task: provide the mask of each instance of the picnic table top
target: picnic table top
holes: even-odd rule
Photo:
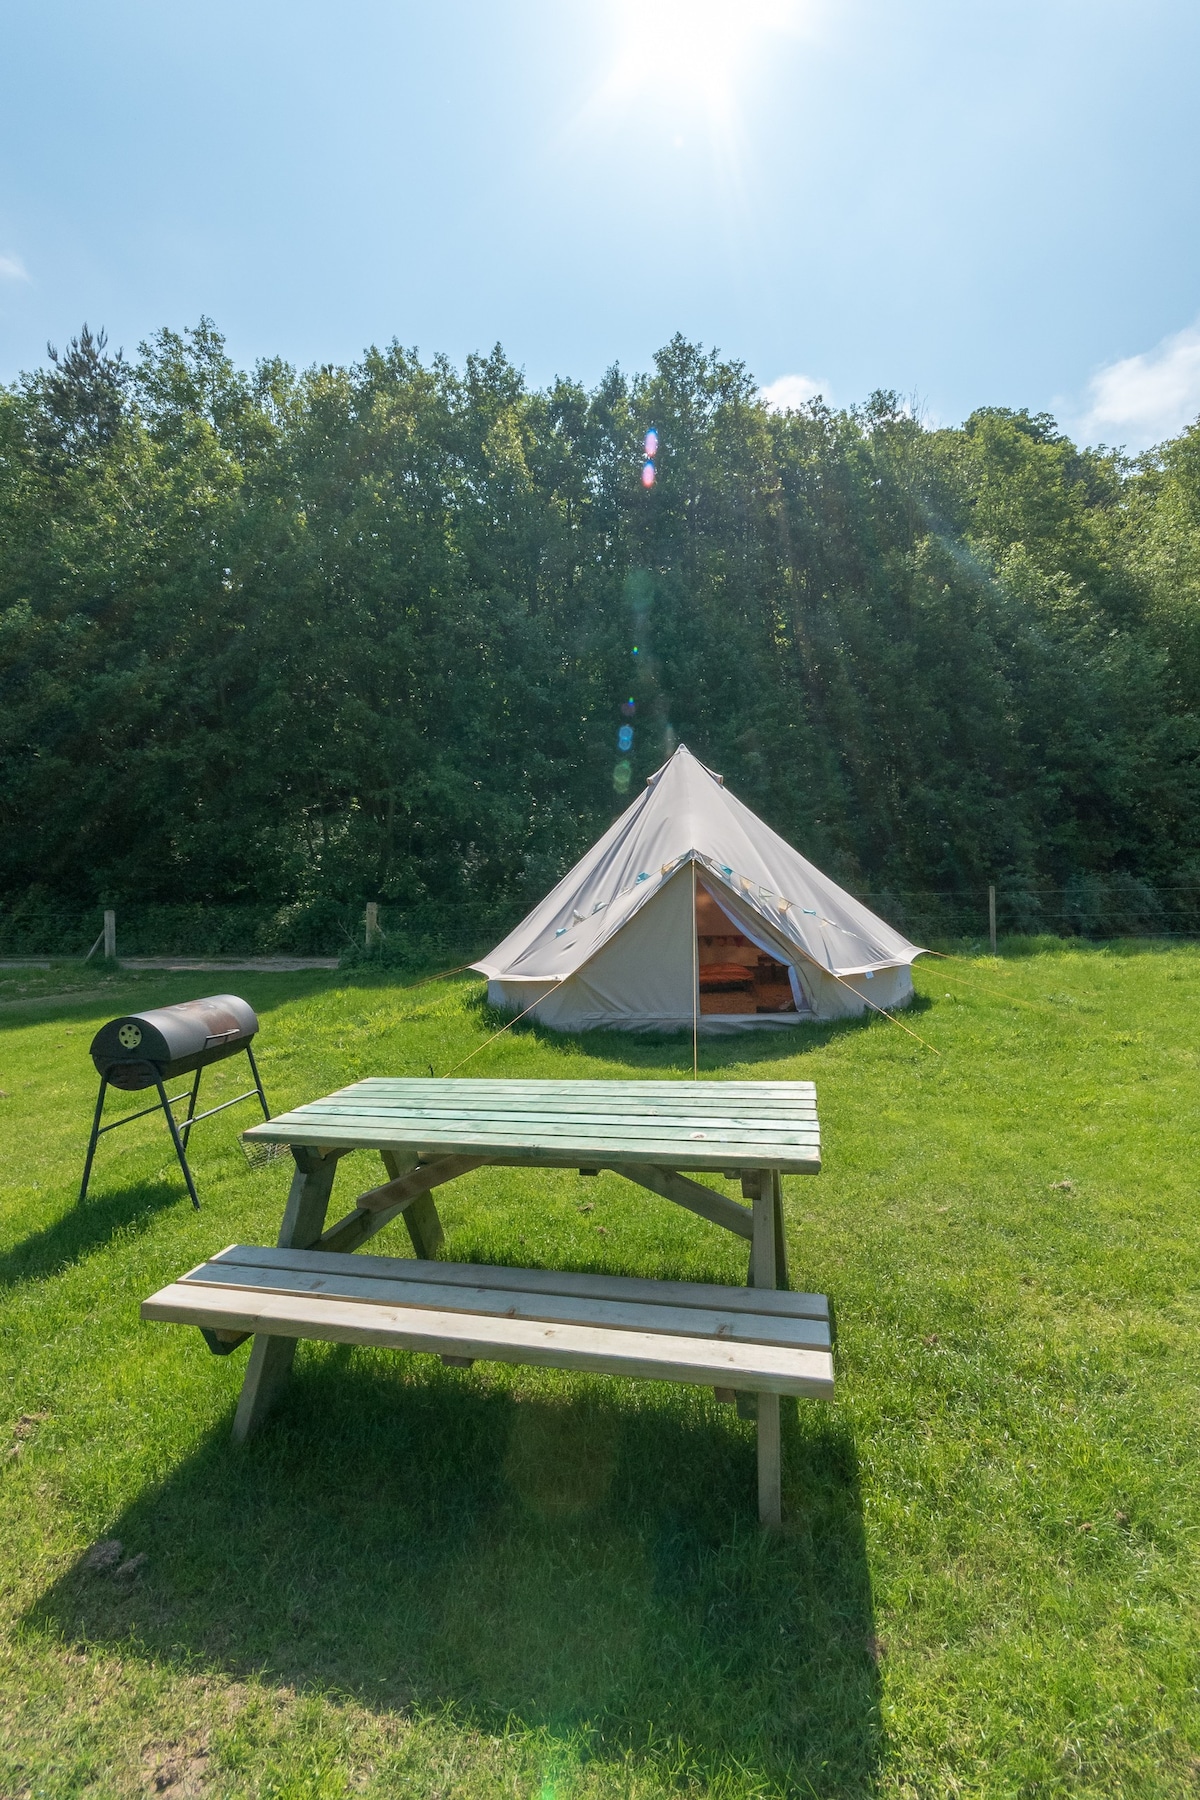
[[[403,1148],[423,1157],[459,1155],[553,1167],[641,1164],[710,1171],[762,1169],[811,1174],[820,1170],[820,1144],[814,1083],[799,1081],[735,1082],[714,1081],[410,1079],[370,1077],[244,1131],[245,1140],[327,1148]]]

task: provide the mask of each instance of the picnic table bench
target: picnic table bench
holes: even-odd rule
[[[254,1343],[233,1428],[242,1440],[262,1422],[285,1382],[300,1338],[368,1344],[432,1353],[455,1365],[490,1360],[712,1386],[720,1398],[752,1397],[757,1419],[760,1518],[769,1525],[780,1521],[780,1395],[833,1396],[829,1306],[824,1296],[789,1292],[781,1174],[819,1171],[819,1135],[812,1083],[404,1080],[368,1079],[246,1131],[246,1141],[288,1145],[297,1166],[276,1247],[232,1246],[143,1302],[142,1317],[197,1324],[214,1350],[226,1354],[252,1334]],[[433,1197],[434,1189],[483,1166],[608,1169],[742,1237],[751,1246],[747,1287],[434,1261],[445,1240]],[[330,1227],[326,1219],[338,1161],[360,1147],[379,1151],[389,1180],[359,1196],[351,1212]],[[417,1259],[349,1254],[398,1216],[404,1218]],[[740,1182],[745,1205],[682,1171],[719,1173]]]

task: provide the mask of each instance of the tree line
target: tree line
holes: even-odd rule
[[[1200,425],[1142,459],[1075,447],[1047,415],[984,407],[957,429],[928,429],[888,392],[854,408],[769,412],[744,366],[676,337],[645,374],[531,388],[499,349],[457,368],[392,345],[350,367],[236,369],[211,321],[183,333],[164,330],[129,359],[88,331],[0,393],[0,899],[8,909],[118,905],[316,909],[376,899],[416,915],[499,921],[543,894],[681,740],[787,839],[855,891],[885,899],[1001,886],[1016,923],[1037,926],[1043,889],[1089,893],[1099,918],[1110,900],[1177,930],[1200,920]],[[644,440],[657,432],[654,485],[643,484]]]

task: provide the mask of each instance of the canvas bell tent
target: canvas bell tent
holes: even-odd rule
[[[837,1018],[876,1007],[900,1007],[912,999],[911,962],[922,952],[826,877],[729,793],[722,780],[681,746],[603,837],[508,937],[474,967],[487,976],[489,1001],[517,1014],[536,1005],[532,1016],[551,1028],[574,1032],[595,1028],[724,1031]]]

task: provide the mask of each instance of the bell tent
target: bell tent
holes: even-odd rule
[[[515,1013],[536,1007],[535,1017],[551,1028],[574,1032],[598,1028],[713,1032],[861,1015],[869,1006],[900,1007],[912,999],[911,963],[922,952],[820,872],[732,795],[717,776],[681,746],[610,829],[512,933],[474,968],[487,976],[489,1001]]]

